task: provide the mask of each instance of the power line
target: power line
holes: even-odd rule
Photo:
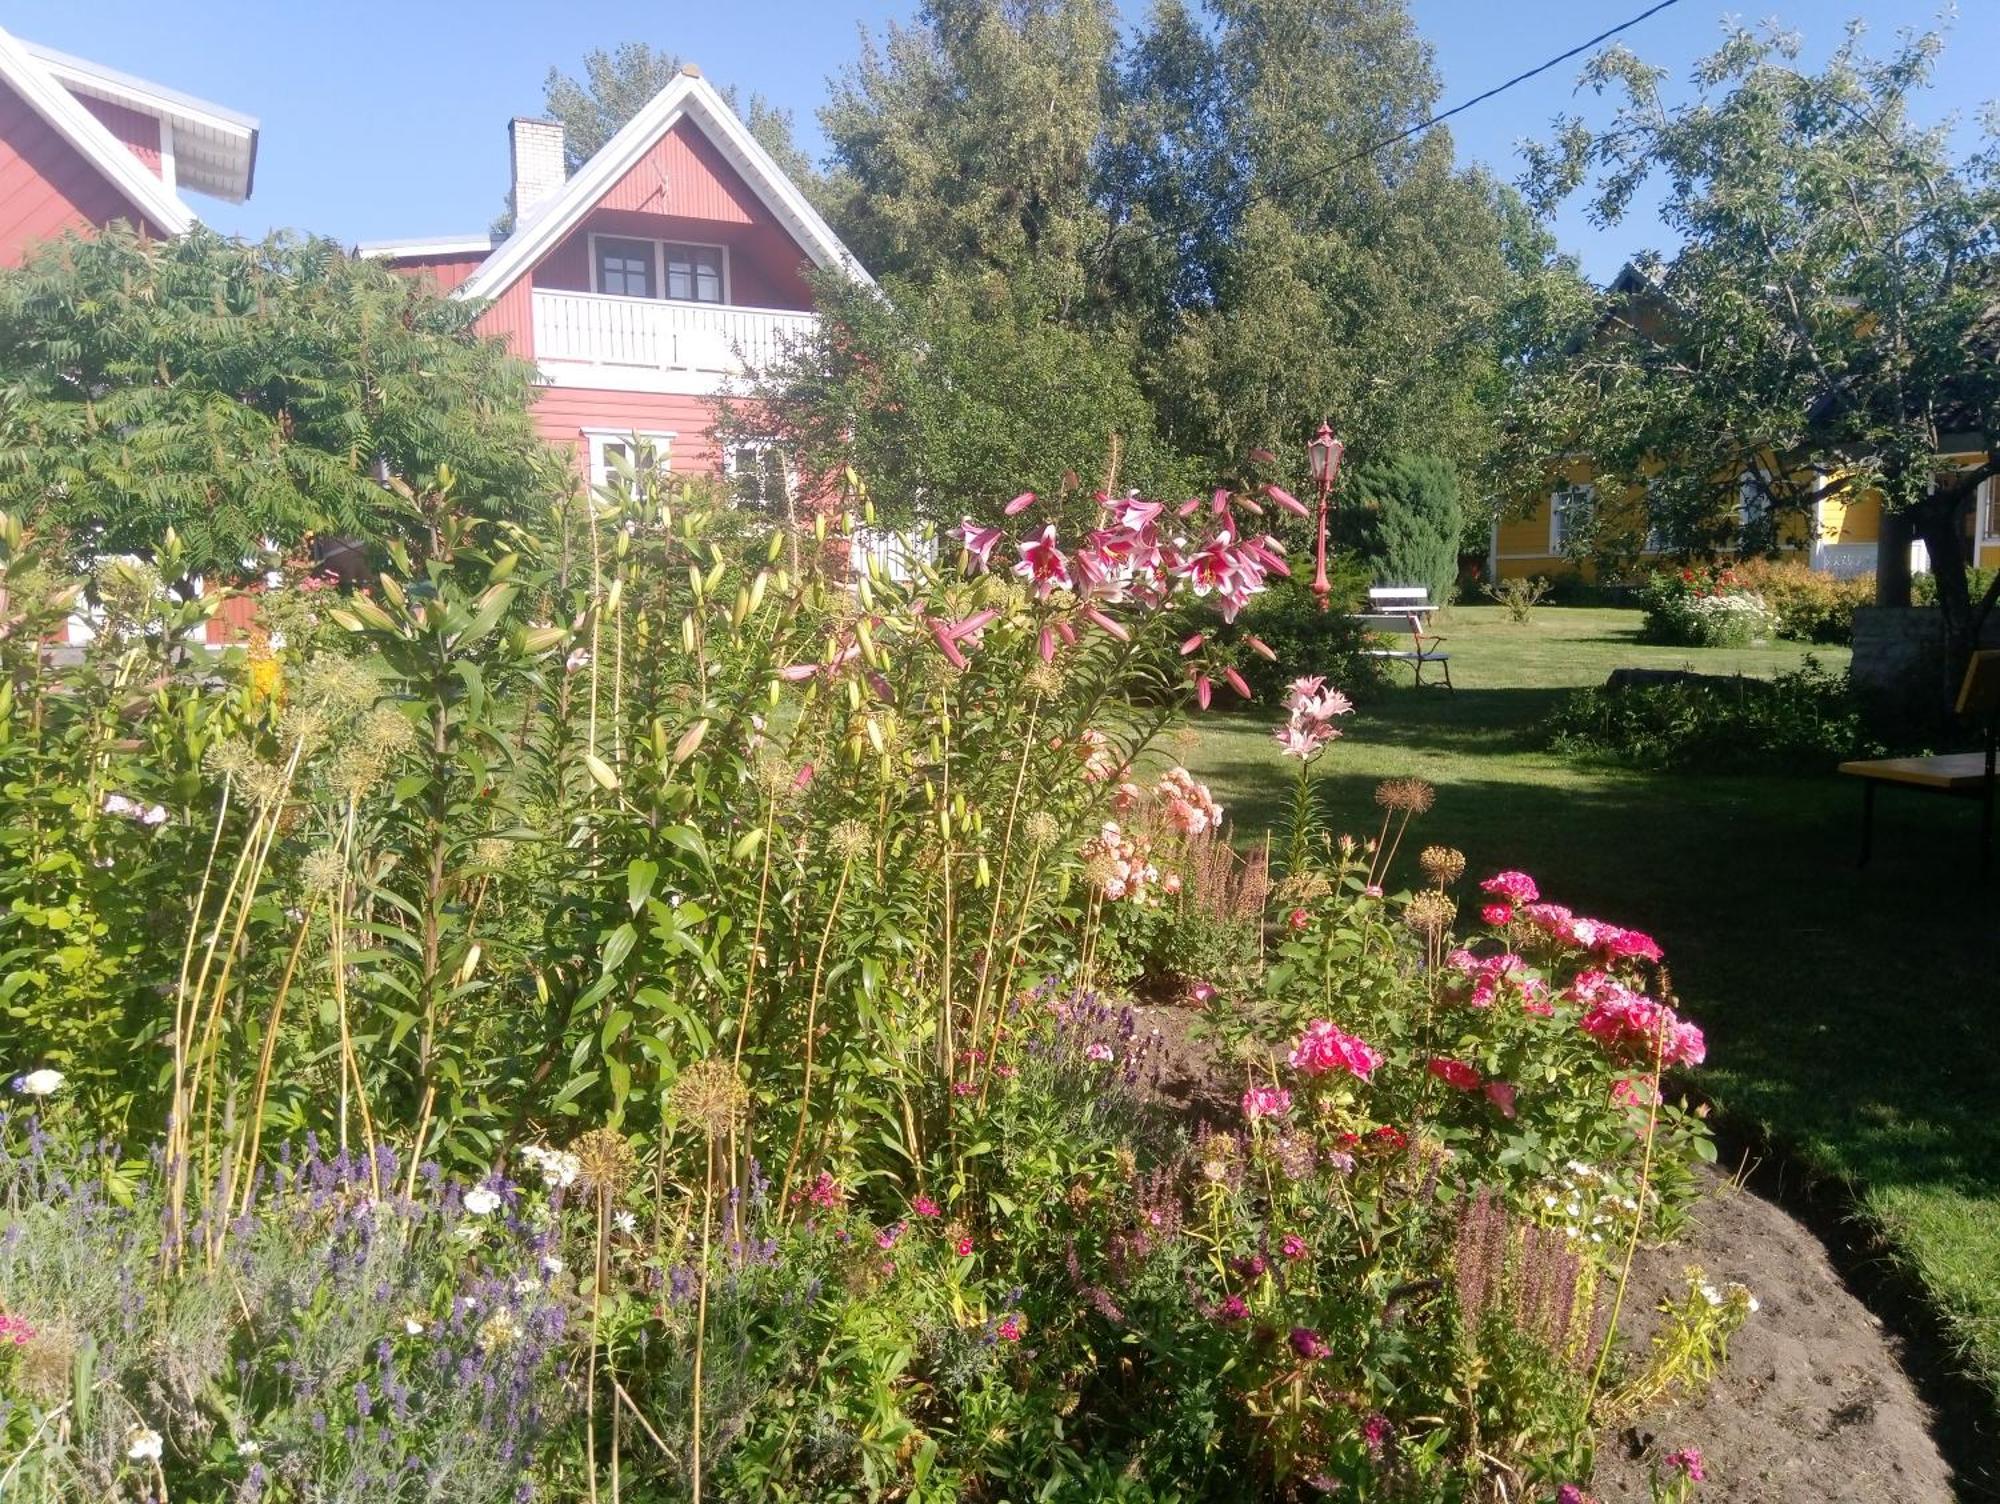
[[[1281,194],[1342,170],[1510,90],[1606,42],[1680,2],[1676,0],[1658,0],[1648,8],[1553,57],[1473,97],[1341,159],[1265,189],[1250,191],[1239,203],[1239,208],[1256,200]]]

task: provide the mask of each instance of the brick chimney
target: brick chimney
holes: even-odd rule
[[[564,129],[561,122],[516,116],[509,124],[513,203],[517,222],[526,221],[563,188],[566,178],[564,151]]]

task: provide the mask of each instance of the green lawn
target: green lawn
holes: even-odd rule
[[[1636,611],[1540,608],[1528,625],[1509,624],[1497,607],[1456,607],[1445,624],[1458,693],[1400,686],[1367,702],[1323,765],[1339,828],[1373,830],[1372,787],[1385,775],[1420,774],[1438,787],[1436,807],[1411,836],[1462,846],[1476,874],[1511,865],[1535,874],[1550,899],[1655,933],[1665,948],[1685,1009],[1708,1030],[1709,1060],[1700,1081],[1727,1112],[1758,1125],[1813,1167],[1848,1179],[1894,1255],[1925,1285],[1980,1381],[2000,1392],[2000,907],[2000,885],[1974,885],[1974,804],[1890,793],[1879,806],[1875,862],[1856,870],[1860,793],[1843,779],[1651,775],[1576,766],[1534,748],[1535,725],[1571,686],[1599,683],[1618,665],[1693,666],[1709,672],[1767,673],[1798,663],[1804,649],[1690,650],[1639,646]],[[1244,836],[1280,814],[1295,767],[1277,757],[1266,718],[1215,716],[1198,719],[1176,752],[1210,781]],[[1845,652],[1818,650],[1822,663],[1839,668]]]

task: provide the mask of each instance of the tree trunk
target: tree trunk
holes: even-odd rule
[[[1908,607],[1911,603],[1910,547],[1912,535],[1911,521],[1907,513],[1889,511],[1885,506],[1880,515],[1876,575],[1876,605],[1882,607]]]

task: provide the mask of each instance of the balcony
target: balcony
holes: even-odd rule
[[[809,332],[817,322],[813,313],[538,289],[531,293],[534,352],[543,379],[552,385],[648,392],[715,394],[729,383],[770,364],[781,352],[784,339]]]

